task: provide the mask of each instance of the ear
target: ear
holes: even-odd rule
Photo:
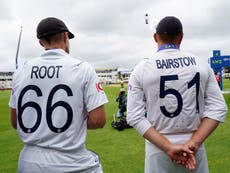
[[[157,35],[158,34],[154,33],[153,37],[156,43],[158,43],[158,40]]]
[[[44,45],[40,39],[39,40],[39,44],[43,47],[44,47]]]
[[[65,44],[68,38],[69,40],[68,36],[68,32],[65,32],[63,33],[64,37],[63,37]]]
[[[181,34],[178,39],[178,40],[177,44],[180,45],[182,41],[183,37],[183,34]]]

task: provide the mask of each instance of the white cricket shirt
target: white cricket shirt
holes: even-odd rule
[[[46,51],[41,57],[30,60],[15,72],[13,80],[12,93],[9,104],[11,107],[16,109],[18,118],[17,129],[21,140],[26,144],[31,144],[42,147],[51,148],[63,151],[76,150],[84,146],[86,138],[88,112],[106,103],[107,99],[95,71],[88,63],[70,57],[67,53],[60,49],[54,49]]]
[[[128,123],[136,128],[139,133],[143,135],[151,126],[155,126],[156,130],[163,134],[191,133],[196,130],[202,118],[207,117],[223,122],[226,116],[227,108],[225,101],[217,83],[213,71],[209,66],[209,65],[198,57],[190,53],[186,52],[174,47],[174,48],[165,47],[156,52],[152,58],[144,60],[135,67],[132,73],[129,81],[129,85],[127,105],[127,119]],[[147,111],[147,119],[145,116]]]

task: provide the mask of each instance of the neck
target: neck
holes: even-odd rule
[[[61,48],[55,47],[48,47],[44,49],[46,50],[59,49]]]
[[[63,49],[63,44],[48,44],[44,45],[45,50],[54,49]]]
[[[47,50],[57,49],[61,49],[68,53],[70,52],[67,52],[66,47],[63,45],[48,45],[50,46],[45,46],[44,49]]]
[[[159,35],[155,33],[154,36],[155,41],[157,44],[157,45],[159,49],[162,45],[169,44],[173,44],[177,46],[179,49],[183,36],[183,34],[181,34],[177,36],[173,37],[175,36],[170,36],[172,37],[165,35]]]

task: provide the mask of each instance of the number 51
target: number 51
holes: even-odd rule
[[[177,108],[174,112],[168,112],[165,106],[160,106],[161,112],[167,117],[171,118],[175,117],[179,115],[183,107],[183,100],[181,94],[176,90],[171,88],[169,89],[165,89],[165,82],[168,81],[179,80],[178,77],[178,75],[169,75],[165,76],[161,76],[160,79],[160,98],[164,98],[169,94],[171,94],[175,96],[177,100],[178,103]],[[200,80],[200,74],[201,73],[197,72],[194,77],[188,84],[188,89],[192,87],[194,85],[196,85],[196,112],[199,113],[199,107],[198,98],[199,94]]]

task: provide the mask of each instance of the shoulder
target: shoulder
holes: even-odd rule
[[[148,58],[146,58],[144,59],[137,64],[134,68],[133,71],[134,73],[137,72],[143,71],[146,66],[150,61],[150,59]]]
[[[190,57],[195,59],[197,63],[196,65],[198,65],[208,68],[210,67],[210,65],[208,61],[208,58],[206,57],[202,57],[188,51],[180,50],[180,53],[181,57]]]
[[[199,61],[206,63],[208,63],[208,61],[205,61],[206,59],[199,56],[189,51],[184,50],[180,50],[179,53],[180,55],[186,57],[186,56],[189,57],[193,57]]]
[[[37,57],[33,58],[26,60],[18,66],[19,67],[15,70],[14,75],[15,75],[19,73],[24,72],[26,70],[28,70],[28,67],[36,63],[39,58],[40,57]]]
[[[75,61],[76,63],[74,68],[78,69],[78,73],[79,71],[83,79],[87,80],[94,79],[98,76],[97,75],[96,72],[94,68],[90,63],[83,61],[78,61],[80,62]]]
[[[71,66],[72,69],[80,69],[81,71],[81,73],[85,73],[93,71],[94,69],[91,64],[85,61],[83,61],[77,58],[75,58],[69,55],[68,55],[62,60],[64,60],[66,65],[69,66]]]
[[[92,73],[90,72],[95,72],[95,70],[91,64],[87,62],[81,61],[80,65],[83,70],[84,68],[85,72]]]
[[[146,73],[146,71],[148,68],[148,64],[150,63],[150,59],[148,58],[147,58],[143,60],[136,65],[133,70],[130,76],[129,81],[130,86],[131,84],[133,85],[139,83],[137,84],[141,84]]]

